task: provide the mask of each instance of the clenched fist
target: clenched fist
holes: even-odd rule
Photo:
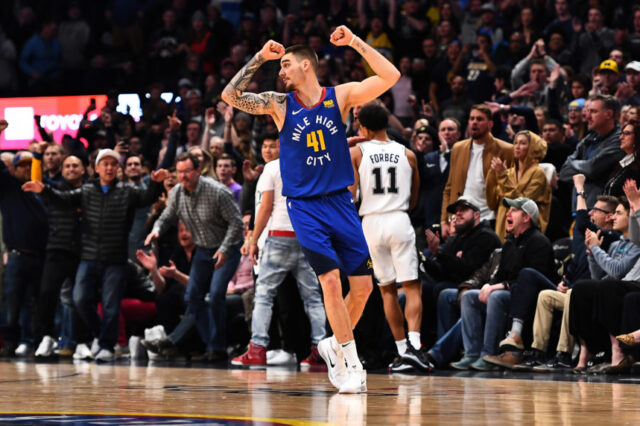
[[[345,46],[349,44],[355,36],[350,29],[343,25],[337,27],[335,31],[331,34],[330,39],[331,43],[337,46]]]
[[[265,44],[260,51],[259,54],[265,60],[277,60],[281,58],[284,54],[285,50],[283,45],[272,40],[268,40]]]

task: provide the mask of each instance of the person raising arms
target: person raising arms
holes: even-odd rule
[[[376,74],[360,82],[352,82],[332,87],[322,87],[318,81],[316,71],[318,60],[314,51],[308,46],[297,45],[286,48],[272,39],[237,73],[225,88],[222,95],[223,100],[236,108],[252,114],[267,114],[273,117],[280,134],[283,195],[287,197],[287,207],[293,227],[309,263],[317,274],[324,294],[325,308],[334,336],[321,341],[317,349],[328,365],[330,382],[342,393],[358,393],[366,391],[366,375],[358,358],[352,330],[360,318],[372,288],[371,263],[367,245],[353,200],[347,188],[353,184],[353,171],[344,125],[350,109],[354,106],[371,101],[392,87],[401,75],[395,66],[344,26],[340,26],[330,35],[331,42],[337,46],[350,46],[360,53]],[[244,91],[261,64],[270,60],[280,60],[281,69],[279,75],[282,79],[287,93],[267,92],[257,94]],[[350,292],[343,300],[340,276],[340,268],[349,276]]]

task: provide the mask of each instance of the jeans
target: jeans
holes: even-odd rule
[[[505,290],[496,290],[491,293],[486,304],[479,301],[480,290],[469,290],[463,294],[461,303],[462,335],[466,357],[476,357],[496,354],[498,342],[505,332],[509,310],[510,292]],[[484,318],[486,316],[486,323],[483,328]]]
[[[43,264],[43,257],[36,254],[28,254],[11,250],[5,271],[4,286],[6,305],[6,311],[7,331],[4,336],[6,340],[15,343],[19,342],[34,344],[33,330],[35,323],[32,316],[40,286]]]
[[[51,250],[46,253],[37,308],[38,327],[39,337],[55,335],[54,319],[60,297],[61,288],[66,279],[73,279],[77,273],[79,258],[72,253],[60,250]]]
[[[255,303],[252,318],[252,342],[258,346],[267,347],[269,343],[269,328],[273,311],[274,300],[278,288],[285,278],[288,272],[292,273],[296,280],[305,311],[310,321],[311,335],[311,342],[314,346],[324,337],[326,318],[319,282],[314,272],[307,261],[297,239],[290,237],[279,237],[271,236],[266,240],[260,264],[260,272],[256,283],[255,296]]]
[[[238,246],[230,248],[229,253],[225,253],[226,261],[217,271],[215,267],[216,260],[212,258],[217,249],[208,249],[197,246],[194,251],[185,298],[188,313],[194,316],[196,327],[201,338],[206,345],[207,350],[226,351],[225,304],[225,295],[229,282],[235,273],[241,257]],[[208,309],[205,300],[207,291],[210,295],[210,305]]]
[[[76,281],[73,291],[73,298],[74,304],[80,317],[88,327],[93,335],[98,338],[100,348],[112,351],[117,342],[118,332],[118,325],[121,301],[126,287],[126,264],[108,264],[91,260],[81,260],[76,275]],[[102,290],[102,302],[103,316],[102,321],[97,311],[98,289],[100,285]]]
[[[459,290],[456,288],[446,288],[439,293],[437,305],[437,336],[439,340],[458,320],[460,316],[460,310],[457,301]]]
[[[555,290],[557,286],[544,275],[538,271],[532,268],[525,268],[519,271],[517,282],[511,290],[511,316],[528,323],[533,320],[539,293],[544,290]]]
[[[428,351],[436,361],[438,366],[442,367],[445,366],[459,355],[463,346],[462,333],[462,321],[460,318],[456,323],[445,332],[436,342],[432,348]]]

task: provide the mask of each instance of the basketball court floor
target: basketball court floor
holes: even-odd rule
[[[36,363],[11,360],[0,362],[0,424],[131,425],[151,424],[164,425],[200,424],[220,425],[269,424],[295,425],[304,424],[385,424],[510,424],[640,424],[640,378],[633,376],[608,377],[592,376],[520,374],[503,372],[471,373],[438,372],[423,376],[407,376],[380,374],[368,374],[368,393],[360,395],[339,395],[329,383],[325,372],[301,372],[291,368],[276,367],[258,370],[215,368],[199,365],[172,365],[164,363],[99,365],[83,362],[74,364],[69,362]]]

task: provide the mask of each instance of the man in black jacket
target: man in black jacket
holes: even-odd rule
[[[488,224],[480,221],[480,210],[473,198],[466,196],[461,196],[458,200],[447,207],[447,211],[455,215],[455,236],[448,239],[444,245],[440,246],[440,241],[437,235],[428,230],[426,234],[428,246],[434,257],[426,259],[423,265],[426,273],[436,282],[433,286],[432,295],[432,300],[437,302],[437,337],[441,337],[457,320],[458,315],[457,302],[458,284],[465,280],[487,260],[492,252],[501,245],[500,239]]]
[[[510,289],[517,284],[519,272],[524,268],[533,268],[553,281],[555,279],[553,249],[551,244],[538,228],[538,209],[535,202],[525,197],[514,199],[503,198],[503,204],[509,208],[506,219],[506,228],[509,235],[503,247],[500,264],[497,273],[489,283],[484,284],[480,290],[468,290],[461,297],[462,328],[465,356],[459,362],[451,364],[454,368],[464,370],[471,368],[478,370],[489,370],[496,367],[486,361],[491,355],[495,355],[500,336],[504,333],[509,309]],[[486,315],[486,321],[482,320]]]
[[[95,169],[99,176],[98,180],[71,191],[59,191],[34,180],[23,185],[23,190],[31,192],[42,192],[45,198],[64,202],[82,208],[81,260],[77,271],[73,296],[74,304],[80,315],[98,341],[92,352],[98,362],[111,362],[114,358],[113,349],[116,343],[119,311],[125,283],[128,237],[135,208],[152,204],[162,192],[162,183],[168,172],[162,169],[153,172],[151,185],[145,191],[116,179],[120,155],[112,149],[102,149],[97,156]],[[96,309],[99,284],[102,284],[102,297],[103,317],[101,321]]]
[[[588,209],[595,204],[598,195],[602,194],[605,185],[614,167],[623,157],[624,153],[620,148],[620,141],[621,129],[616,120],[620,110],[620,102],[614,96],[598,94],[590,97],[587,112],[587,119],[589,132],[578,144],[577,148],[567,159],[558,173],[559,181],[570,187],[574,175],[583,174],[586,178],[583,189]],[[573,205],[575,210],[575,192]]]
[[[63,202],[57,202],[48,199],[47,207],[49,220],[49,231],[42,277],[37,305],[36,319],[37,335],[41,336],[42,340],[35,353],[36,357],[51,357],[55,346],[54,333],[54,319],[62,285],[68,279],[73,281],[80,261],[80,212],[78,208]],[[84,181],[85,168],[81,159],[75,156],[68,156],[62,163],[61,176],[62,180],[57,183],[57,188],[64,192],[81,187]]]
[[[29,152],[21,151],[16,154],[13,163],[15,169],[12,176],[4,162],[0,161],[0,209],[3,219],[3,238],[9,253],[5,273],[4,289],[7,302],[7,324],[2,333],[5,341],[3,355],[11,355],[26,356],[32,354],[33,338],[31,327],[31,303],[37,297],[42,271],[48,223],[45,206],[39,196],[22,192],[20,188],[22,184],[30,179],[32,156]],[[4,128],[0,125],[0,132]],[[21,323],[19,328],[19,318]]]

